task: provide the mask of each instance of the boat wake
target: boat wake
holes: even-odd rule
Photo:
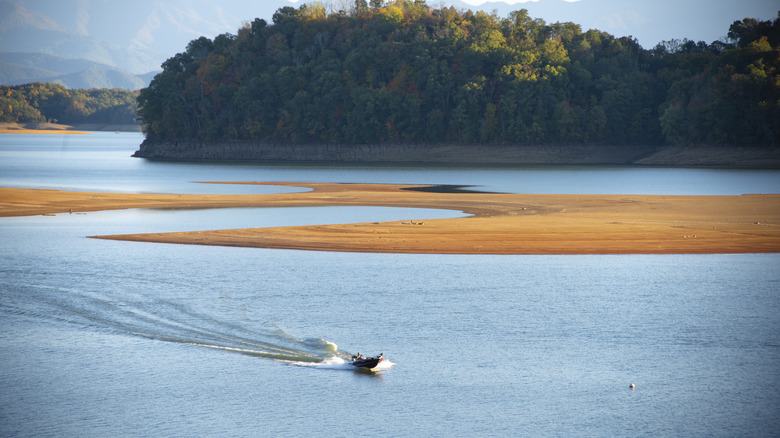
[[[298,366],[312,366],[323,369],[356,369],[347,362],[352,353],[340,351],[335,343],[316,338],[304,339],[293,336],[276,325],[250,326],[243,322],[226,322],[215,316],[197,312],[181,303],[161,300],[150,300],[150,296],[136,295],[124,291],[120,298],[93,291],[40,284],[28,284],[0,304],[0,313],[75,325],[92,330],[105,331],[157,340],[254,356]],[[388,360],[380,369],[392,366]]]

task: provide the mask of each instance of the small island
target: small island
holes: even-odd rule
[[[163,64],[163,69],[138,96],[139,118],[146,139],[134,156],[155,159],[199,161],[232,160],[298,162],[526,164],[593,164],[780,167],[780,124],[778,120],[780,20],[762,22],[747,18],[730,25],[727,41],[704,42],[669,40],[647,50],[630,37],[617,37],[594,29],[584,30],[575,23],[546,23],[522,9],[505,16],[429,6],[423,1],[392,2],[356,2],[348,10],[332,11],[317,3],[278,9],[271,22],[256,18],[234,33],[197,39]]]

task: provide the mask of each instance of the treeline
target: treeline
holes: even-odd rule
[[[66,124],[94,123],[101,124],[138,124],[136,115],[138,92],[120,89],[67,89],[60,84],[46,83],[31,83],[17,86],[0,86],[0,122],[48,122]]]
[[[426,144],[459,143],[660,145],[675,144],[779,145],[780,139],[779,18],[771,23],[747,19],[733,23],[729,31],[730,42],[666,41],[647,51],[633,39],[581,28],[575,23],[549,23],[530,17],[524,8],[505,17],[450,8],[433,9],[420,0],[373,1],[357,0],[348,10],[332,11],[320,3],[278,9],[270,24],[258,18],[232,34],[190,41],[185,51],[167,60],[148,88],[141,90],[138,101],[141,126],[149,141],[234,139],[281,143],[399,143]]]

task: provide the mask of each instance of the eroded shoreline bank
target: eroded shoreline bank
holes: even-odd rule
[[[627,146],[554,144],[546,145],[462,144],[278,144],[235,140],[213,141],[153,141],[145,139],[133,156],[142,158],[173,161],[239,161],[305,163],[471,165],[613,165],[692,167],[754,168],[780,168],[780,149],[773,147],[699,146]]]

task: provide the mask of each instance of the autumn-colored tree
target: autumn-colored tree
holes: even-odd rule
[[[163,70],[139,96],[139,116],[148,140],[231,139],[285,143],[404,143],[601,144],[629,145],[675,143],[778,144],[777,21],[770,23],[747,19],[733,24],[730,34],[737,42],[669,41],[645,51],[633,38],[620,38],[571,23],[546,23],[522,9],[504,18],[482,12],[460,11],[453,8],[432,9],[423,0],[354,1],[344,10],[328,13],[320,2],[278,9],[270,24],[256,18],[233,35],[223,34],[210,41],[202,36],[163,64]]]
[[[136,99],[139,92],[119,89],[67,89],[60,84],[42,83],[32,83],[15,86],[0,86],[0,122],[28,122],[49,121],[67,124],[84,123],[127,124],[136,124]]]

